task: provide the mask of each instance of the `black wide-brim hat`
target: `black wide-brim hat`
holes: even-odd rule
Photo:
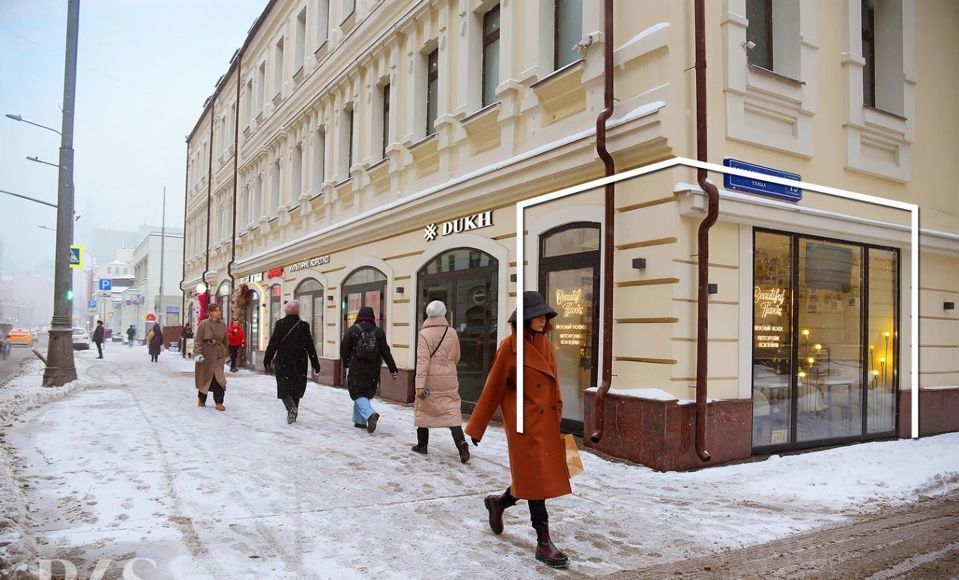
[[[524,291],[524,323],[540,316],[545,316],[548,320],[556,317],[558,313],[548,305],[542,295],[535,291]],[[516,323],[516,311],[514,310],[507,321],[512,323]]]

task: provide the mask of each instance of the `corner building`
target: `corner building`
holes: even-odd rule
[[[596,148],[596,118],[603,109],[603,42],[613,42],[615,110],[607,125],[607,144],[619,172],[675,156],[696,157],[693,2],[613,1],[615,38],[603,37],[604,0],[270,1],[232,60],[188,138],[184,311],[196,319],[198,287],[248,327],[247,366],[256,367],[285,301],[298,298],[322,359],[321,383],[339,386],[344,381],[338,342],[361,306],[373,306],[402,370],[396,382],[384,374],[381,396],[398,402],[412,402],[416,335],[429,300],[444,300],[461,341],[461,394],[468,414],[479,394],[516,299],[515,202],[604,176]],[[714,464],[765,452],[910,434],[910,389],[919,387],[923,435],[959,428],[959,193],[950,172],[959,164],[959,73],[950,58],[959,52],[959,3],[906,0],[798,1],[727,0],[706,3],[708,161],[796,176],[805,181],[917,204],[921,207],[920,337],[909,337],[909,213],[766,184],[724,182],[710,244],[710,318],[707,433]],[[604,195],[599,189],[531,209],[527,214],[525,279],[561,313],[553,339],[557,349],[567,430],[591,431],[595,388],[601,375],[602,289],[613,284],[613,388],[606,400],[606,433],[597,450],[665,470],[702,466],[693,449],[694,382],[696,373],[697,231],[706,207],[694,170],[678,168],[617,184],[615,246],[603,248]],[[918,386],[910,382],[911,345],[921,348]],[[605,251],[615,252],[613,272],[602,271]]]

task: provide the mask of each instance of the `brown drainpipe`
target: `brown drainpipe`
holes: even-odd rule
[[[206,237],[205,268],[202,277],[202,282],[206,285],[205,277],[209,269],[210,235],[211,202],[212,196],[212,157],[213,153],[212,149],[214,132],[215,119],[214,115],[215,107],[215,101],[210,103],[210,136],[208,148],[208,193],[207,206]],[[207,285],[207,293],[209,294],[210,289]]]
[[[186,291],[183,286],[185,280],[186,248],[187,250],[186,238],[186,227],[187,211],[189,195],[189,140],[187,140],[187,146],[185,170],[185,177],[184,216],[183,221],[184,233],[183,256],[183,265],[180,286],[182,296],[181,307],[181,325],[185,324],[186,318],[185,301],[186,303]]]
[[[594,431],[589,438],[597,444],[603,437],[605,426],[605,399],[611,385],[612,372],[613,298],[614,240],[615,218],[615,185],[611,183],[605,185],[605,216],[604,257],[603,266],[606,278],[603,288],[603,344],[602,379],[594,400]],[[604,109],[596,119],[596,143],[597,153],[603,161],[607,177],[615,174],[615,162],[606,147],[606,123],[614,112],[613,31],[613,0],[604,0]]]
[[[702,461],[710,461],[711,457],[706,448],[707,395],[708,330],[709,230],[717,222],[719,195],[717,188],[707,180],[707,172],[703,169],[698,169],[698,183],[708,197],[707,215],[701,223],[698,232],[698,287],[696,405],[696,430],[695,443],[696,453]],[[697,160],[707,162],[707,114],[706,91],[706,53],[704,0],[694,0],[695,53],[697,136]]]
[[[236,240],[237,195],[238,161],[238,137],[240,106],[240,94],[242,55],[242,50],[237,56],[237,80],[235,114],[234,146],[233,191],[232,209],[231,252],[231,259],[227,266],[227,271],[230,282],[231,291],[235,291],[234,284],[235,280],[232,271],[233,266],[235,262],[236,252],[235,244]]]

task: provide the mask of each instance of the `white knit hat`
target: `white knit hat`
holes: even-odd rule
[[[427,305],[426,309],[426,313],[428,317],[445,317],[447,313],[447,307],[443,302],[438,300],[434,300]]]

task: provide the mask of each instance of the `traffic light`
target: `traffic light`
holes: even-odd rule
[[[71,288],[72,289],[68,289],[66,295],[66,300],[68,301],[72,301],[73,297],[73,289]]]

